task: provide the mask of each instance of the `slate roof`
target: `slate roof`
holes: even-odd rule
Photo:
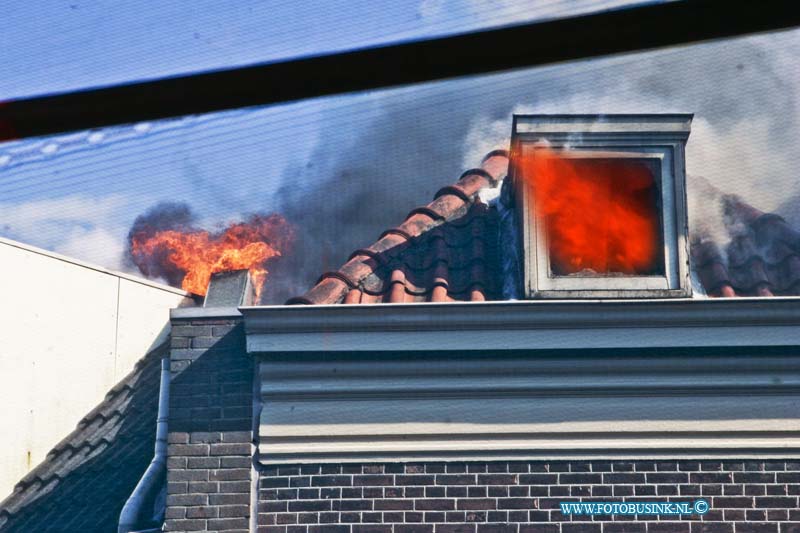
[[[138,362],[130,373],[107,394],[103,402],[81,420],[76,429],[51,450],[45,460],[19,482],[10,496],[0,503],[0,533],[95,532],[116,532],[119,513],[153,456],[158,402],[161,359],[169,354],[168,343],[153,350]]]
[[[456,183],[440,190],[432,203],[412,211],[400,226],[385,231],[377,242],[354,252],[340,270],[323,274],[316,285],[303,295],[289,300],[286,304],[343,304],[399,302],[491,300],[501,299],[502,275],[498,255],[498,213],[479,200],[478,192],[504,178],[508,165],[508,153],[496,150],[486,156],[481,168],[466,171]],[[713,297],[800,295],[800,235],[780,216],[759,211],[737,196],[724,194],[720,199],[723,209],[723,235],[693,234],[691,241],[691,265],[704,290]]]

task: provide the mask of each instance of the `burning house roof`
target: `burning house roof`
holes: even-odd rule
[[[357,250],[339,270],[327,273],[305,295],[288,300],[288,304],[334,304],[471,301],[504,299],[504,274],[499,255],[507,243],[501,241],[503,221],[496,207],[484,201],[487,190],[496,192],[507,171],[508,155],[501,150],[489,153],[479,168],[466,171],[455,184],[442,188],[431,203],[413,210],[402,224],[385,232],[374,244]],[[123,381],[108,394],[104,402],[83,419],[78,428],[51,451],[46,460],[19,482],[13,494],[0,505],[0,531],[97,530],[111,527],[149,460],[154,438],[159,361],[165,353],[163,347],[150,352]],[[800,295],[800,234],[777,215],[762,213],[737,197],[725,196],[725,225],[732,238],[727,244],[700,232],[693,238],[691,252],[694,269],[703,290],[712,296],[777,295]]]
[[[778,216],[764,214],[739,199],[716,192],[713,205],[724,205],[723,228],[713,232],[687,226],[684,150],[693,115],[685,114],[632,115],[515,115],[511,145],[514,156],[509,173],[509,153],[500,149],[485,156],[480,168],[468,170],[453,184],[440,189],[431,203],[412,210],[401,224],[385,231],[374,244],[355,250],[338,270],[325,272],[307,293],[288,299],[287,304],[475,301],[528,298],[648,298],[685,297],[693,294],[717,296],[792,295],[800,291],[800,237]],[[195,294],[204,295],[211,274],[249,268],[258,302],[278,303],[309,282],[303,262],[313,261],[326,254],[324,239],[309,233],[302,219],[298,228],[279,214],[258,214],[213,232],[197,227],[187,205],[162,203],[136,219],[128,237],[128,256],[145,276],[162,278]],[[502,199],[489,204],[479,198],[490,190],[496,197],[504,183]],[[315,218],[338,228],[329,215]],[[295,247],[296,229],[304,236]],[[694,270],[692,283],[687,263]]]
[[[390,303],[441,301],[497,300],[503,298],[500,289],[504,282],[498,256],[501,240],[497,211],[482,201],[478,193],[494,186],[505,177],[508,165],[508,155],[500,150],[488,154],[480,168],[466,171],[457,182],[440,190],[433,202],[413,210],[400,226],[385,231],[379,240],[367,247],[356,250],[339,270],[323,274],[317,284],[303,295],[290,299],[286,304]],[[788,225],[780,216],[759,211],[738,197],[727,196],[723,198],[725,230],[731,238],[728,243],[702,234],[693,234],[691,245],[692,268],[701,284],[695,289],[712,297],[800,295],[800,234]]]

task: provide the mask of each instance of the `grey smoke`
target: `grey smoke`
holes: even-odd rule
[[[569,113],[694,112],[696,116],[687,154],[690,197],[703,198],[702,187],[692,182],[692,176],[702,176],[713,186],[728,193],[737,193],[763,210],[778,210],[798,222],[800,201],[796,179],[799,128],[797,103],[800,67],[800,32],[789,32],[546,67],[366,94],[346,105],[334,105],[318,120],[324,125],[317,148],[305,164],[294,167],[284,177],[279,211],[300,227],[298,249],[288,291],[304,292],[325,271],[337,269],[353,250],[371,244],[383,230],[399,224],[410,209],[430,201],[437,189],[456,180],[462,171],[479,163],[480,156],[491,148],[507,145],[512,112]],[[719,203],[699,201],[690,206],[690,224],[713,226],[720,215]]]

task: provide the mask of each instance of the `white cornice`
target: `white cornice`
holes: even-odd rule
[[[710,299],[525,301],[468,303],[242,307],[248,342],[248,351],[252,353],[287,352],[421,351],[446,350],[468,351],[647,347],[730,346],[800,346],[800,297],[780,298]]]
[[[353,305],[242,308],[249,352],[259,357],[260,410],[259,457],[264,464],[313,462],[530,459],[610,457],[796,457],[800,446],[800,424],[797,420],[800,361],[794,351],[800,344],[800,298],[724,300],[540,301],[457,304]],[[602,350],[586,358],[584,348],[638,348],[630,351]],[[647,352],[647,348],[688,347],[692,349]],[[545,350],[569,348],[557,355]],[[789,349],[769,350],[768,346],[783,346]]]
[[[800,405],[800,361],[794,354],[768,355],[756,350],[742,355],[710,354],[689,350],[670,356],[642,354],[624,356],[614,353],[588,358],[579,353],[555,357],[520,357],[496,351],[471,358],[450,357],[432,350],[424,357],[394,356],[354,357],[325,353],[299,357],[263,357],[259,366],[260,400],[259,459],[265,463],[332,462],[352,461],[540,459],[599,457],[796,457],[800,446],[800,422],[796,416]]]

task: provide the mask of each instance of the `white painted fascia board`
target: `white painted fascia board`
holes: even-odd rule
[[[773,297],[769,298],[713,299],[517,301],[468,303],[449,303],[301,306],[263,306],[238,308],[244,317],[248,353],[417,351],[424,352],[445,349],[459,351],[672,347],[800,346],[800,297]],[[441,343],[442,332],[451,332],[444,347]]]

